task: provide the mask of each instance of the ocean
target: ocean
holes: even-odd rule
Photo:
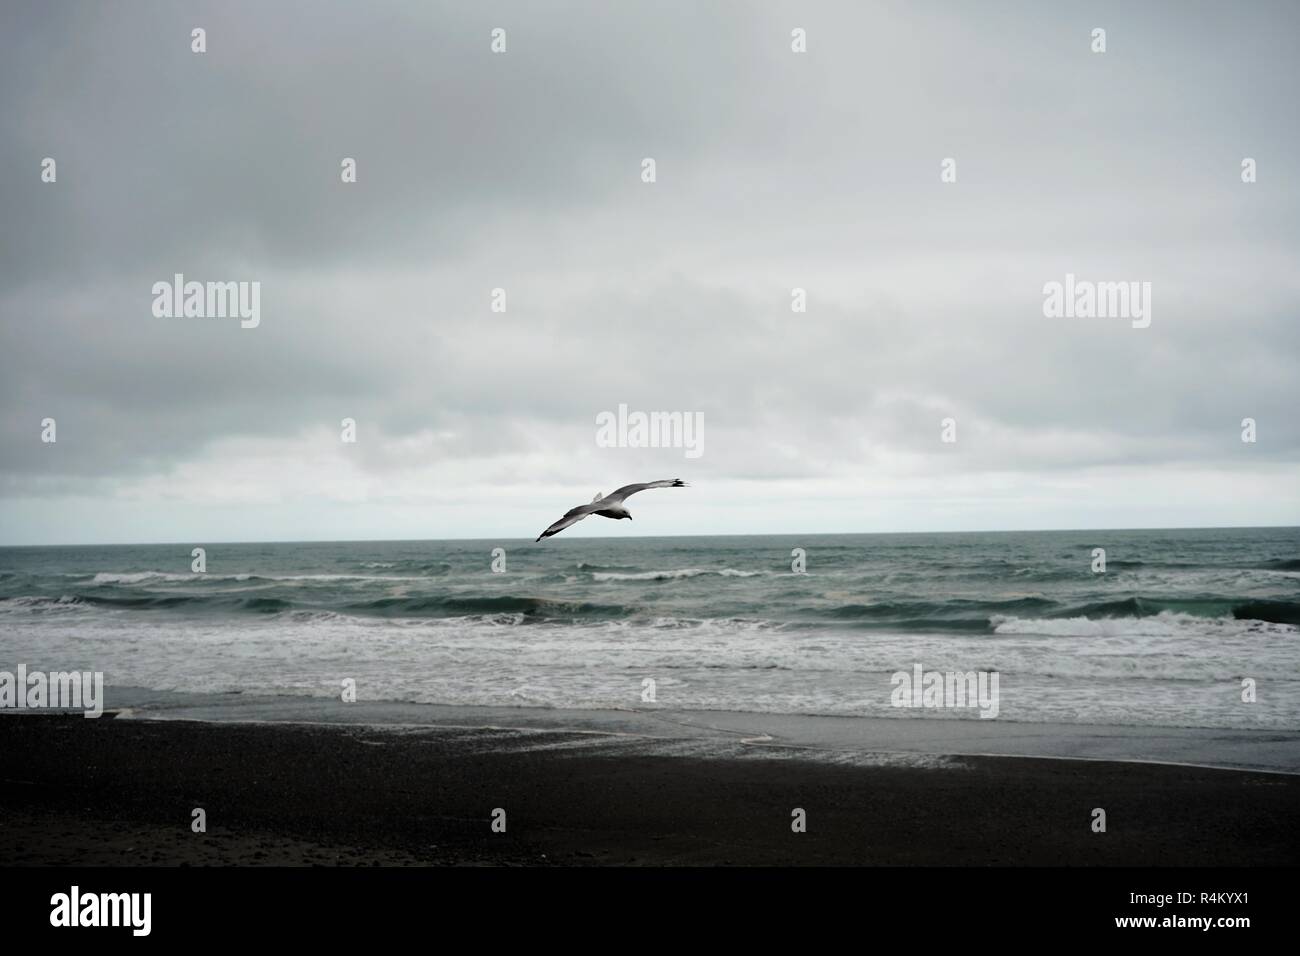
[[[206,572],[191,571],[191,545],[0,547],[0,669],[103,671],[107,685],[181,693],[338,698],[349,679],[359,700],[578,709],[670,709],[794,714],[980,720],[978,709],[896,707],[899,672],[997,672],[1000,720],[1139,726],[1300,729],[1300,528],[647,538],[556,537],[538,545],[529,540],[206,544]],[[1094,572],[1096,548],[1105,548],[1106,571]],[[799,548],[807,570],[791,570]],[[1256,699],[1242,701],[1248,678]]]

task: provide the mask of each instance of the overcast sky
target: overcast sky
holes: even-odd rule
[[[531,538],[570,507],[631,481],[684,477],[693,489],[638,496],[633,523],[590,520],[566,533],[623,535],[1300,524],[1300,178],[1298,8],[1294,3],[982,3],[544,2],[514,3],[8,3],[0,19],[0,544],[366,538]],[[1086,280],[1151,282],[1151,326],[1140,330],[1125,318],[1045,318],[1043,285],[1069,273]],[[260,282],[260,326],[245,330],[237,318],[156,318],[151,286],[180,272],[189,280]],[[597,447],[595,417],[619,407],[703,414],[703,451]],[[357,159],[357,183],[341,183],[342,158]],[[1256,159],[1258,182],[1242,183],[1242,158]],[[791,52],[792,29],[807,30],[807,53]],[[807,312],[791,312],[793,288],[807,289]],[[941,442],[941,419],[955,418],[957,442]],[[193,28],[206,29],[207,53],[191,52]],[[356,419],[356,443],[341,441],[341,419]],[[506,313],[490,310],[492,289],[506,289]],[[1258,441],[1240,440],[1245,417],[1257,420]],[[56,159],[57,181],[41,182],[43,158]],[[946,157],[956,159],[957,182],[939,181]],[[489,49],[495,27],[506,30],[506,53]],[[1091,51],[1095,27],[1106,29],[1106,53]],[[56,419],[57,441],[41,441],[44,418]],[[656,182],[641,181],[645,157],[656,160]]]

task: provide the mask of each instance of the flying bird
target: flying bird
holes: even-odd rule
[[[614,519],[633,518],[624,505],[625,499],[638,492],[651,488],[687,487],[686,483],[680,479],[669,479],[623,486],[607,496],[602,496],[598,493],[591,503],[573,508],[539,535],[536,541],[556,534],[592,514]]]

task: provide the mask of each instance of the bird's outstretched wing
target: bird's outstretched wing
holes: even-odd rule
[[[648,489],[672,487],[686,487],[686,483],[680,479],[669,479],[643,483],[631,484],[617,489],[605,498],[605,502],[620,502],[635,493]]]
[[[571,526],[597,510],[599,506],[594,501],[593,503],[576,507],[567,512],[563,517],[555,522],[539,535],[536,542],[553,535]]]

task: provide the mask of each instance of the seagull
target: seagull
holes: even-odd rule
[[[688,487],[682,479],[668,479],[644,483],[632,484],[619,488],[607,496],[596,494],[591,503],[573,508],[539,535],[536,541],[556,534],[581,520],[590,514],[594,514],[613,519],[633,518],[624,506],[625,499],[638,492],[648,489],[674,487]]]

